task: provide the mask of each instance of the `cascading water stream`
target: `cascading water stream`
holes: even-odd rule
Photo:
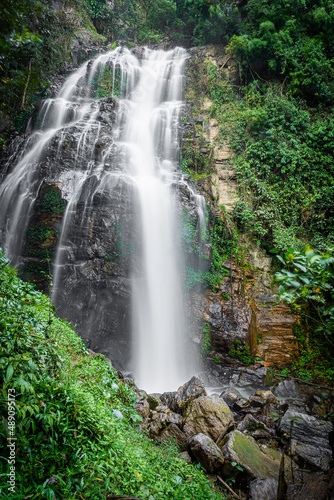
[[[180,115],[184,105],[182,101],[183,74],[187,53],[179,48],[165,52],[142,49],[138,58],[127,49],[118,48],[86,63],[67,79],[56,98],[44,101],[38,118],[39,130],[27,139],[26,149],[0,186],[0,221],[1,241],[13,263],[20,266],[25,235],[34,206],[44,180],[41,172],[45,164],[49,165],[49,178],[60,188],[67,203],[53,264],[53,302],[66,317],[75,309],[77,316],[86,314],[83,299],[75,297],[82,281],[88,277],[93,284],[98,254],[89,270],[83,256],[94,253],[102,236],[95,235],[93,225],[97,200],[101,200],[104,225],[118,234],[121,215],[114,214],[114,199],[123,193],[127,195],[132,224],[124,230],[128,235],[128,241],[121,241],[121,235],[113,238],[122,249],[111,255],[111,262],[121,258],[125,245],[132,256],[131,273],[132,360],[128,367],[134,371],[136,383],[147,391],[154,392],[176,389],[193,372],[189,362],[184,359],[186,350],[183,293],[184,266],[182,252],[177,243],[182,210],[176,186],[184,185],[197,211],[199,233],[205,224],[203,198],[193,191],[178,168]],[[95,311],[97,303],[110,304],[109,298],[103,300],[96,291],[96,305],[89,299],[89,289],[85,293],[88,329],[106,329],[106,321],[99,321],[99,315],[110,314],[101,308]],[[64,163],[63,154],[72,142],[74,153],[59,174],[54,172],[59,164]],[[110,94],[118,99],[100,98],[101,81],[110,88]],[[114,109],[115,119],[101,117],[101,110],[108,106]],[[52,161],[48,159],[53,143],[57,143],[55,157]],[[96,242],[87,248],[89,238]]]

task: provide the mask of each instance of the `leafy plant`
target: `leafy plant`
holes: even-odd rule
[[[275,273],[275,281],[280,283],[279,291],[280,299],[288,303],[295,309],[299,311],[303,309],[303,317],[307,324],[315,328],[315,333],[321,333],[332,343],[331,336],[334,330],[334,257],[332,256],[333,250],[329,249],[325,254],[319,254],[312,250],[309,245],[305,245],[300,251],[290,248],[283,257],[277,256],[279,260],[285,267],[279,272]]]
[[[136,427],[142,421],[135,408],[136,395],[130,387],[117,378],[117,374],[105,356],[89,352],[82,341],[67,322],[57,318],[49,298],[36,291],[33,286],[18,279],[14,270],[8,265],[8,261],[0,250],[0,346],[1,350],[0,367],[1,412],[0,441],[3,450],[7,450],[9,433],[8,418],[8,389],[15,389],[15,435],[20,437],[16,442],[16,485],[15,492],[18,497],[41,498],[85,498],[104,499],[108,493],[136,496],[161,500],[168,498],[179,500],[217,500],[222,496],[213,490],[201,471],[181,460],[175,446],[169,443],[158,446]],[[8,457],[5,451],[0,464],[0,475],[5,479],[9,471]],[[4,481],[0,485],[1,496],[8,499],[8,483]]]
[[[237,359],[242,363],[246,365],[254,364],[255,358],[250,354],[250,350],[249,346],[244,344],[240,339],[236,338],[234,344],[231,348],[228,354],[232,357]]]
[[[202,347],[201,351],[202,357],[206,357],[210,353],[212,349],[211,340],[211,331],[210,324],[206,322],[205,322],[202,329],[203,334],[202,343]]]

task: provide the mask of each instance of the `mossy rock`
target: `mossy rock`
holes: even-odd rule
[[[263,445],[258,445],[252,437],[244,434],[237,430],[232,432],[228,435],[228,439],[222,450],[225,460],[223,473],[227,475],[232,475],[235,469],[231,464],[235,462],[242,467],[243,471],[252,477],[257,479],[272,478],[278,480],[280,465],[282,457],[282,453],[278,451]],[[287,480],[291,479],[291,464],[293,467],[295,475],[298,472],[296,464],[289,459],[285,459],[285,476]]]
[[[185,415],[185,420],[183,429],[186,434],[190,436],[201,433],[211,438],[215,441],[219,440],[232,428],[234,421],[230,410],[223,400],[216,397],[202,396],[191,403],[188,408]]]

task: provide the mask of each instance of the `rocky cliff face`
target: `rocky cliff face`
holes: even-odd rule
[[[243,345],[249,345],[251,356],[261,358],[265,365],[281,365],[292,362],[298,355],[298,346],[293,331],[295,319],[287,305],[279,303],[271,284],[272,278],[270,274],[271,260],[259,246],[243,234],[239,236],[239,259],[226,260],[224,266],[231,273],[222,282],[217,292],[207,291],[203,303],[194,293],[191,301],[195,316],[210,324],[211,353],[219,363],[231,362],[227,353],[238,344],[242,353]],[[190,50],[192,56],[188,64],[188,79],[186,93],[188,112],[183,145],[183,156],[188,159],[188,164],[198,179],[197,183],[216,217],[221,217],[230,232],[233,222],[232,215],[235,204],[238,199],[237,184],[232,152],[230,148],[228,136],[220,134],[220,125],[210,112],[212,102],[208,97],[208,89],[210,74],[210,68],[214,67],[225,80],[236,86],[238,85],[238,69],[233,60],[227,55],[223,46],[211,46]]]

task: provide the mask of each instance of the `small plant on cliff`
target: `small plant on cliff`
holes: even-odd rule
[[[246,365],[250,365],[254,363],[255,359],[254,358],[250,353],[250,349],[248,345],[243,345],[242,341],[236,337],[234,345],[231,348],[229,352],[229,356],[237,359],[241,362]]]
[[[202,345],[201,354],[203,358],[208,356],[212,349],[210,334],[211,330],[209,322],[205,322],[203,326],[202,333],[203,331]]]
[[[60,189],[55,186],[50,186],[45,189],[43,198],[37,205],[38,209],[42,212],[53,213],[60,214],[64,212],[67,203],[66,200],[62,199]]]

